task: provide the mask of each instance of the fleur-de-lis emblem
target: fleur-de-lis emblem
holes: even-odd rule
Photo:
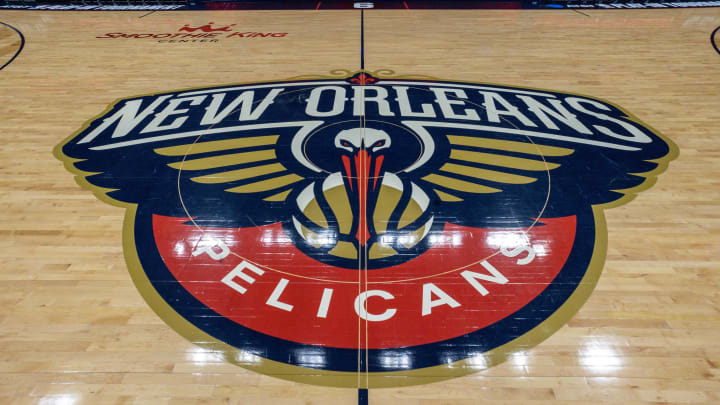
[[[362,85],[374,83],[378,81],[379,80],[375,78],[368,74],[364,73],[359,73],[354,76],[348,80],[349,82],[356,83]]]

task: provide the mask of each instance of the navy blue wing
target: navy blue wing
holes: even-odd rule
[[[90,146],[76,143],[77,137],[62,148],[65,155],[78,160],[73,164],[85,180],[96,188],[96,193],[103,193],[117,202],[151,205],[155,214],[194,218],[196,222],[204,226],[233,227],[255,226],[276,222],[281,217],[277,211],[283,209],[286,198],[294,188],[306,183],[305,179],[318,175],[292,158],[291,143],[298,127],[287,127],[236,132],[159,140],[151,142],[118,142],[108,145]]]

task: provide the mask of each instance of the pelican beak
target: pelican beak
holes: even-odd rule
[[[359,206],[359,221],[356,236],[361,245],[365,245],[370,236],[368,228],[367,198],[369,187],[374,192],[377,188],[384,157],[383,155],[371,156],[364,147],[359,149],[351,156],[343,155],[342,159],[350,190],[350,194],[357,194]]]

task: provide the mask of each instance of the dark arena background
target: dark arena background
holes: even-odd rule
[[[164,0],[151,1],[123,0],[74,1],[52,0],[40,1],[32,0],[0,0],[0,7],[8,9],[82,10],[332,10],[355,9],[435,9],[443,10],[502,9],[644,9],[666,8],[713,7],[720,5],[717,1],[668,1],[623,1],[611,2],[587,0],[567,1],[532,0],[518,1],[446,0],[432,1],[417,0],[395,1],[378,1],[358,2],[338,0],[313,1],[305,0],[292,0],[200,1],[192,0],[186,1]]]
[[[720,404],[720,147],[720,1],[466,1],[0,0],[0,404],[468,405]]]

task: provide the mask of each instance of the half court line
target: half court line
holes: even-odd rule
[[[367,318],[368,310],[368,300],[364,300],[363,307],[359,312],[364,312],[365,322],[365,365],[365,388],[360,384],[362,369],[358,366],[358,405],[368,405],[369,401],[369,367],[368,363],[369,357],[368,348],[369,337],[368,322]],[[368,282],[367,281],[367,245],[363,246],[362,252],[358,251],[358,259],[360,263],[364,262],[361,271],[359,288],[361,293],[367,291]],[[364,10],[361,8],[360,35],[360,66],[361,70],[365,71],[364,54],[365,56],[364,27]],[[361,128],[364,130],[366,123],[365,109],[363,107],[363,113],[361,117]],[[360,326],[358,329],[358,340],[360,340],[362,332]],[[360,85],[365,86],[365,80],[360,80]],[[364,140],[360,147],[365,148]],[[360,343],[358,346],[358,354],[360,354]],[[365,94],[363,90],[361,94],[364,99]],[[365,286],[361,286],[363,278]],[[367,220],[359,218],[360,221]],[[367,239],[364,235],[363,239]],[[359,362],[359,366],[363,363]]]

